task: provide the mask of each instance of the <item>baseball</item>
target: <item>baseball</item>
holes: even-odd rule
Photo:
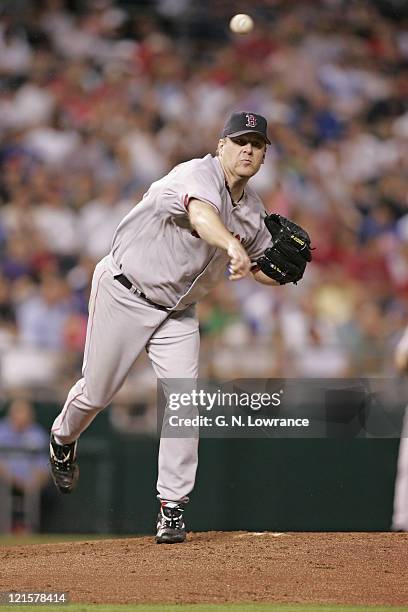
[[[248,34],[253,28],[254,24],[253,20],[249,15],[245,14],[235,14],[230,21],[229,28],[230,26],[231,31],[237,34]]]

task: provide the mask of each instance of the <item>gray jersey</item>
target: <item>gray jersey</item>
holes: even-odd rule
[[[211,246],[194,232],[190,224],[187,209],[190,199],[197,199],[211,204],[219,214],[224,225],[243,245],[252,261],[256,261],[271,242],[271,237],[263,222],[265,213],[261,200],[253,189],[247,185],[243,196],[237,204],[232,203],[219,160],[210,154],[201,159],[194,159],[176,166],[168,175],[153,183],[141,201],[127,215],[120,224],[113,238],[111,255],[113,267],[127,276],[131,282],[151,300],[170,309],[179,310],[199,301],[224,277],[230,259],[224,250]]]

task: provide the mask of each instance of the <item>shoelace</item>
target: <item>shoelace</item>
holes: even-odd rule
[[[64,445],[56,448],[51,442],[52,454],[56,468],[67,470],[71,469],[72,464],[75,460],[75,446],[69,445]]]
[[[161,514],[167,525],[172,528],[176,529],[180,529],[184,527],[183,518],[183,510],[179,508],[167,508],[161,507]],[[166,514],[169,513],[169,516]]]

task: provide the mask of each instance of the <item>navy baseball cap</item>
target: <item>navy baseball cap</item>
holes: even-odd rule
[[[222,133],[222,137],[235,137],[249,133],[256,133],[263,137],[268,144],[272,144],[271,143],[267,135],[267,120],[262,116],[254,113],[246,112],[236,112],[231,114],[224,126]]]

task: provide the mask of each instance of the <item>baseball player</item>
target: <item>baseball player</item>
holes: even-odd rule
[[[399,449],[396,479],[395,483],[393,516],[392,521],[392,529],[396,531],[408,531],[408,406],[405,411]],[[397,369],[400,374],[408,374],[408,327],[404,333],[397,346],[395,356],[395,364]]]
[[[78,438],[99,412],[109,404],[142,350],[146,349],[156,374],[161,379],[197,379],[199,363],[199,332],[195,304],[223,278],[228,268],[229,280],[239,280],[251,271],[257,281],[271,285],[299,280],[310,257],[309,245],[301,229],[294,225],[287,232],[276,215],[267,228],[263,203],[247,182],[260,169],[269,142],[266,119],[254,113],[240,112],[231,115],[225,124],[215,156],[210,154],[178,165],[163,178],[153,183],[142,199],[121,222],[114,236],[110,253],[97,264],[93,277],[89,308],[89,316],[83,364],[83,376],[70,390],[65,405],[52,426],[50,449],[51,472],[57,488],[63,493],[71,492],[80,476],[76,453]],[[162,436],[159,450],[157,491],[161,506],[158,517],[156,542],[175,543],[184,541],[186,536],[183,511],[194,485],[198,456],[198,438],[193,436],[179,439]],[[289,257],[286,249],[274,259],[278,249],[272,247],[271,234],[274,230],[279,237],[275,242],[284,245],[284,234],[294,253]],[[296,229],[300,230],[300,237],[296,238]]]

